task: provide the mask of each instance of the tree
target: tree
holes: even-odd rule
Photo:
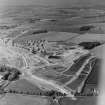
[[[97,46],[101,45],[101,43],[96,41],[97,42],[82,42],[77,45],[79,45],[83,47],[85,49],[92,49]]]
[[[6,80],[8,80],[8,78],[10,74],[9,70],[8,72],[7,70],[4,75],[1,79]]]

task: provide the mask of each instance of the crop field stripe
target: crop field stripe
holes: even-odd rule
[[[83,64],[86,60],[87,59],[90,57],[90,54],[86,55],[81,57],[76,61],[75,62],[67,71],[63,72],[63,74],[70,75],[75,75],[75,73],[77,73],[82,66]]]
[[[91,69],[94,65],[96,61],[96,58],[91,58],[93,59],[90,59],[89,63],[86,65],[81,73],[84,74],[89,74],[91,71],[90,67]]]
[[[80,85],[84,80],[85,82],[85,80],[87,77],[87,75],[79,75],[79,77],[71,83],[70,83],[66,86],[72,88],[70,89],[76,90]]]
[[[67,85],[71,83],[76,80],[83,70],[84,68],[87,64],[91,58],[94,58],[92,56],[86,60],[83,64],[82,66],[78,71],[77,73],[76,71],[76,73],[71,80],[66,83],[65,85]]]
[[[92,65],[91,67],[91,65],[87,65],[89,66],[88,70],[89,68],[89,73],[85,75],[86,74],[83,75],[81,71],[81,73],[74,81],[66,85],[68,86],[68,87],[76,91],[80,92],[83,87],[85,82],[89,75],[91,71],[93,66],[93,64]],[[94,58],[92,58],[88,61],[93,60],[94,60]],[[94,62],[91,62],[92,63],[93,63]],[[84,66],[84,68],[85,68],[85,67]],[[90,63],[90,62],[89,62],[89,63]]]
[[[57,81],[63,84],[65,84],[68,80],[69,82],[72,77],[73,76],[66,76],[68,77],[61,78],[58,80]]]

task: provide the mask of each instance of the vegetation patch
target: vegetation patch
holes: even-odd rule
[[[79,45],[83,47],[85,49],[89,49],[87,50],[92,49],[93,49],[93,48],[98,46],[102,44],[101,43],[96,41],[97,42],[82,42],[77,45]]]

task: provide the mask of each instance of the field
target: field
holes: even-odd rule
[[[50,79],[58,81],[63,84],[64,84],[72,78],[82,67],[82,66],[86,67],[81,71],[87,71],[89,75],[85,74],[80,74],[76,80],[70,84],[68,82],[68,87],[69,87],[75,90],[78,86],[78,84],[82,86],[83,88],[83,93],[87,93],[93,89],[97,89],[98,87],[99,78],[100,72],[103,56],[103,50],[105,47],[105,14],[105,7],[100,8],[97,6],[84,8],[84,7],[59,8],[42,6],[19,6],[13,7],[15,6],[11,7],[5,8],[3,12],[0,12],[0,19],[1,17],[0,26],[0,37],[1,39],[5,37],[8,39],[12,39],[14,43],[22,44],[26,41],[35,40],[33,41],[42,40],[46,40],[52,43],[56,42],[62,45],[66,45],[72,48],[70,49],[73,50],[72,46],[76,45],[78,47],[79,42],[92,42],[96,41],[102,43],[102,45],[96,47],[88,51],[96,58],[96,62],[91,70],[89,69],[93,66],[88,62],[87,64],[87,68],[84,64],[86,61],[90,56],[82,57],[76,61],[75,62],[72,66],[68,65],[69,66],[70,66],[68,69],[61,64],[56,66],[46,66],[46,68],[45,69],[41,68],[37,68],[35,72],[33,68],[33,75],[36,75],[42,78],[47,77],[48,82]],[[36,86],[35,81],[31,81],[31,82],[25,79],[26,78],[28,78],[26,74],[25,78],[24,77],[9,84],[5,89],[7,91],[11,91],[13,92],[5,94],[0,100],[0,105],[52,105],[53,103],[49,102],[49,97],[41,97],[40,93],[44,92]],[[98,96],[77,96],[77,100],[76,101],[69,99],[71,98],[64,97],[60,99],[60,104],[61,105],[96,105]],[[65,74],[70,76],[70,77],[58,75],[62,72]],[[83,87],[82,85],[83,81],[85,85]],[[43,86],[45,86],[44,81],[43,83],[42,87]],[[55,103],[53,104],[56,105],[60,105],[56,103]],[[52,63],[54,63],[58,60],[56,60]],[[68,70],[64,72],[64,69]],[[22,64],[18,65],[16,66],[22,66],[20,65]],[[21,52],[23,51],[22,49]]]

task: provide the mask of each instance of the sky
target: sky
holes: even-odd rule
[[[88,5],[92,4],[96,5],[94,4],[105,4],[105,0],[0,0],[0,6],[11,5],[25,5],[30,4],[34,4],[38,5],[36,4],[43,5],[50,5],[65,6],[78,5],[78,4],[87,5],[88,3]]]

